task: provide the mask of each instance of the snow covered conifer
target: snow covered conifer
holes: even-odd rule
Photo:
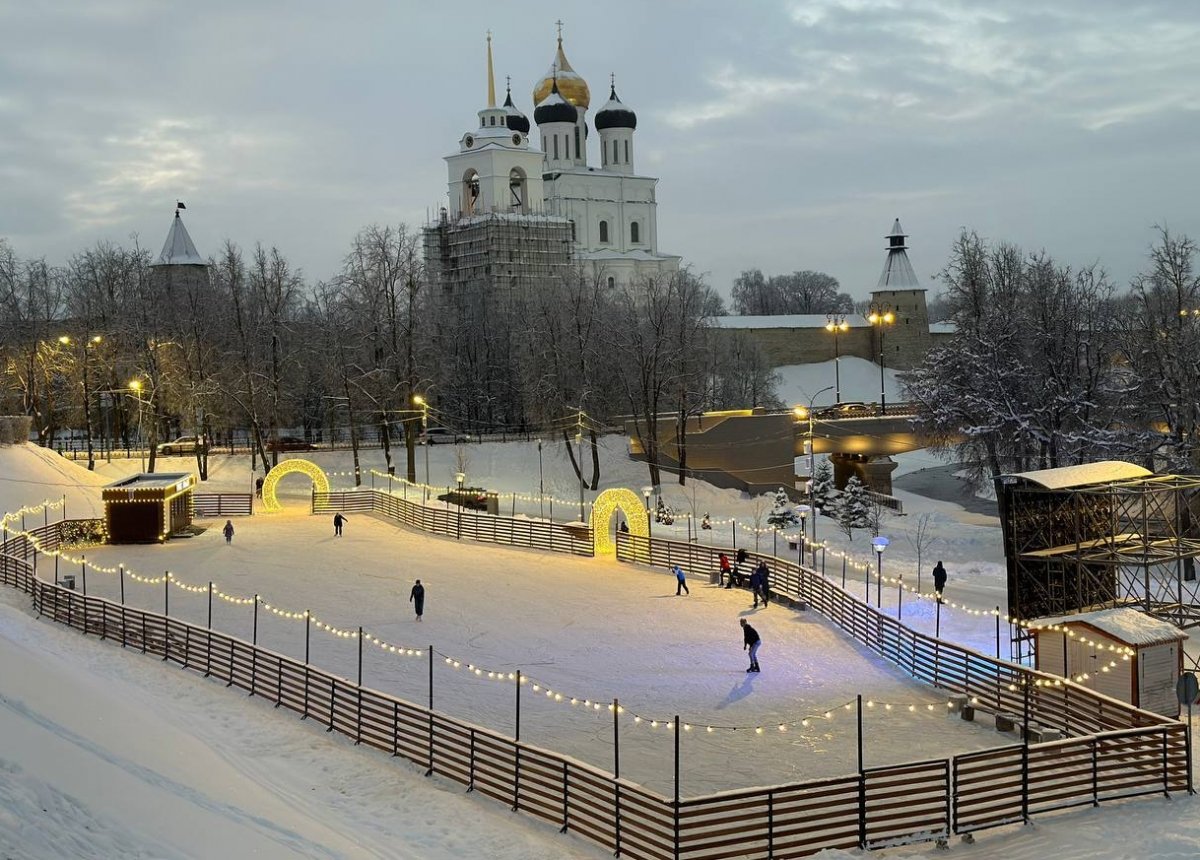
[[[827,459],[822,459],[817,463],[810,487],[810,504],[815,508],[819,508],[824,511],[830,509],[833,502],[833,474],[831,465]]]
[[[797,524],[798,520],[791,506],[791,501],[784,488],[780,487],[777,491],[774,498],[774,506],[767,518],[768,524],[774,526],[778,529]]]
[[[836,515],[840,528],[852,541],[854,528],[866,528],[870,525],[869,508],[869,502],[865,485],[855,476],[851,476],[837,501]]]

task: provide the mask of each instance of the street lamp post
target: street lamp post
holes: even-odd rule
[[[849,326],[844,314],[837,314],[829,313],[827,317],[826,330],[832,333],[834,337],[835,351],[835,402],[840,404],[840,357],[839,334],[848,330]]]
[[[868,321],[877,329],[879,337],[879,354],[881,397],[880,402],[882,414],[886,409],[886,399],[884,370],[885,366],[884,339],[886,327],[895,323],[895,315],[888,303],[872,303],[869,307]]]
[[[142,383],[140,379],[134,379],[130,381],[128,388],[134,392],[134,397],[138,405],[138,444],[141,460],[141,471],[145,473],[145,446],[142,437],[143,433],[142,424],[142,404],[143,402],[141,397]]]
[[[652,525],[652,519],[650,505],[650,498],[653,492],[653,487],[649,486],[645,486],[642,491],[644,497],[647,522],[647,532],[650,536]]]
[[[795,510],[800,519],[801,529],[800,531],[799,552],[800,563],[803,564],[805,538],[806,534],[806,520],[811,508],[807,505],[802,504],[797,506]]]
[[[890,542],[888,538],[883,536],[878,536],[872,539],[872,547],[877,556],[877,608],[882,608],[881,598],[882,582],[882,556],[886,548]]]
[[[815,401],[821,394],[834,388],[834,386],[826,386],[810,397],[807,408],[799,406],[793,408],[794,414],[801,419],[807,419],[808,425],[808,438],[807,443],[809,458],[809,473],[808,492],[811,500],[813,482],[815,478],[814,414]],[[813,524],[813,540],[815,543],[816,525],[816,519],[814,515]]]
[[[585,522],[585,491],[583,475],[583,447],[582,449],[583,439],[582,432],[577,432],[575,438],[577,446],[577,460],[579,475],[579,522]]]
[[[537,447],[539,459],[539,508],[540,516],[544,519],[544,483],[543,460],[543,444],[541,439],[539,438]]]
[[[421,428],[423,432],[427,430],[428,424],[428,404],[425,398],[420,395],[413,395],[413,403],[421,408]],[[428,488],[430,479],[429,458],[429,451],[430,439],[426,435],[425,444],[425,481],[424,500],[428,502]]]

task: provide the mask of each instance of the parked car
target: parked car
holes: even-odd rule
[[[299,437],[289,436],[280,436],[272,445],[272,449],[279,452],[294,451],[310,451],[317,450],[317,446]]]
[[[193,436],[181,436],[169,442],[161,443],[156,447],[159,454],[166,456],[195,453],[198,449],[203,447],[203,443],[201,437]]]
[[[436,426],[427,428],[418,435],[418,444],[454,444],[475,441],[470,434],[457,432],[445,427]]]
[[[873,414],[876,407],[872,404],[860,402],[844,402],[834,406],[823,409],[816,413],[816,418],[827,419],[833,419],[869,416]]]

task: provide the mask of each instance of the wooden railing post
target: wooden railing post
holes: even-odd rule
[[[432,775],[434,771],[434,745],[435,741],[434,732],[434,651],[431,644],[428,649],[428,764],[426,773],[427,777]]]
[[[563,799],[562,812],[563,822],[559,832],[564,833],[568,832],[569,822],[569,762],[564,758],[562,765],[562,777]]]

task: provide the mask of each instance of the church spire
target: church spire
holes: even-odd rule
[[[487,32],[487,107],[492,108],[496,107],[495,87],[494,80],[492,48],[492,35],[490,29]]]

